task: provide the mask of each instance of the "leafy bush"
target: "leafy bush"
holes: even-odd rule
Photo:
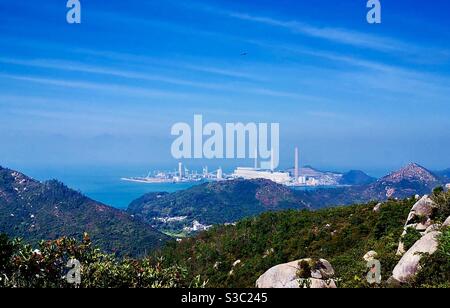
[[[313,261],[309,262],[305,260],[302,260],[302,261],[298,263],[298,269],[296,274],[297,278],[303,279],[307,279],[311,277],[311,274],[314,267],[314,263]]]
[[[432,196],[432,200],[433,199],[437,205],[437,206],[433,215],[436,220],[442,222],[450,216],[450,191],[445,192],[440,190],[436,191],[436,189]]]
[[[198,278],[188,281],[186,269],[175,265],[164,267],[164,259],[148,258],[140,260],[126,259],[118,260],[112,255],[105,254],[93,246],[87,233],[81,243],[73,239],[65,238],[54,241],[41,242],[39,250],[32,250],[31,246],[25,244],[20,240],[8,240],[6,236],[0,236],[0,287],[29,288],[67,288],[76,286],[67,282],[66,275],[70,269],[66,267],[68,260],[77,259],[81,265],[81,284],[77,287],[86,288],[156,288],[199,287],[203,285]]]
[[[413,287],[419,287],[428,288],[432,287],[437,288],[450,288],[450,228],[446,228],[439,238],[439,243],[438,250],[432,255],[425,255],[421,261],[421,269],[412,284]]]
[[[420,232],[414,228],[412,227],[408,227],[406,231],[406,233],[402,238],[402,243],[403,241],[405,251],[408,251],[422,236]]]

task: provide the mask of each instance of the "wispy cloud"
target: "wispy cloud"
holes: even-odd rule
[[[4,78],[22,81],[37,83],[52,86],[100,91],[103,91],[111,93],[118,93],[137,96],[145,98],[166,98],[179,99],[198,98],[198,96],[188,93],[166,91],[136,87],[124,86],[120,84],[90,82],[69,80],[63,80],[51,78],[44,78],[38,77],[7,74],[0,74],[0,78]]]
[[[365,48],[373,49],[383,51],[401,50],[405,49],[407,45],[396,40],[362,33],[339,28],[322,27],[318,27],[296,21],[287,21],[279,20],[267,17],[263,17],[240,13],[230,12],[226,13],[230,17],[238,19],[267,25],[287,29],[293,32],[317,38],[328,40],[334,42]]]
[[[340,27],[323,27],[296,20],[284,20],[271,17],[226,10],[218,7],[208,6],[203,6],[196,4],[186,4],[187,7],[203,10],[213,14],[219,15],[243,21],[287,30],[293,33],[341,44],[360,48],[374,50],[379,52],[397,54],[401,56],[410,55],[410,60],[420,63],[427,63],[431,62],[430,55],[433,54],[432,61],[436,63],[448,62],[450,58],[448,49],[436,47],[423,46],[400,39],[381,35],[369,34]]]
[[[340,54],[333,52],[315,49],[311,49],[303,46],[279,44],[255,40],[251,43],[261,46],[291,53],[305,55],[327,60],[332,62],[347,65],[346,69],[340,69],[340,73],[362,73],[357,71],[355,72],[353,68],[362,69],[364,74],[370,75],[374,72],[391,77],[396,77],[399,79],[404,79],[404,81],[421,83],[434,89],[448,89],[448,84],[450,84],[450,80],[448,75],[434,72],[428,72],[424,70],[419,70],[409,67],[401,66],[364,58],[360,58],[349,54]]]
[[[10,64],[29,66],[36,67],[70,71],[107,75],[130,79],[136,79],[150,81],[162,82],[177,85],[197,87],[207,89],[224,89],[224,87],[218,84],[198,82],[159,75],[143,73],[120,69],[113,69],[105,67],[87,65],[77,62],[73,62],[57,60],[41,59],[26,60],[20,59],[0,58],[0,62]]]
[[[155,58],[131,53],[110,51],[106,50],[96,50],[81,48],[73,50],[71,50],[77,53],[95,56],[128,63],[138,63],[141,65],[156,65],[179,69],[185,69],[191,71],[204,72],[216,75],[250,80],[257,81],[262,81],[264,77],[247,72],[243,70],[235,69],[229,67],[227,68],[219,66],[213,66],[202,63],[196,63],[195,59],[190,59],[190,62],[186,61],[172,60],[161,58]]]
[[[282,91],[264,87],[265,88],[245,83],[220,83],[222,84],[203,82],[199,82],[159,75],[154,75],[145,73],[95,66],[91,66],[76,62],[72,62],[56,60],[38,60],[34,59],[30,60],[6,58],[0,58],[0,63],[46,68],[69,71],[73,71],[106,75],[117,77],[147,81],[152,81],[198,88],[205,90],[214,90],[227,92],[252,94],[260,96],[264,96],[275,97],[284,99],[305,100],[317,100],[317,98],[303,95],[296,92]],[[151,96],[166,96],[178,98],[186,97],[191,95],[178,92],[172,92],[156,90],[148,90],[135,87],[127,87],[117,84],[102,84],[89,82],[71,81],[66,81],[55,79],[50,79],[16,75],[2,74],[0,77],[9,78],[20,80],[74,88],[79,88],[93,90],[115,91],[119,90],[123,93],[127,93],[136,95]]]

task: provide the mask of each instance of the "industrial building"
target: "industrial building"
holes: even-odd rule
[[[298,184],[299,176],[299,170],[298,166],[299,162],[298,157],[298,148],[295,149],[295,171],[294,180],[291,176],[289,172],[278,172],[274,170],[270,170],[262,169],[258,168],[258,159],[256,154],[255,163],[255,168],[239,167],[237,168],[232,175],[233,178],[254,179],[265,179],[270,180],[276,183],[287,185],[293,182]]]
[[[237,178],[250,179],[265,179],[270,180],[276,183],[285,184],[290,182],[291,180],[290,174],[287,172],[277,172],[269,170],[250,168],[239,167],[233,172],[233,177]]]

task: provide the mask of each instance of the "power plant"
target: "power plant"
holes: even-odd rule
[[[255,164],[254,168],[242,167],[237,167],[232,175],[233,178],[252,179],[265,179],[270,180],[276,183],[287,185],[295,185],[299,183],[299,161],[298,157],[299,153],[298,148],[295,148],[295,165],[294,178],[292,178],[289,172],[278,172],[274,170],[274,164],[273,160],[274,154],[272,149],[271,169],[269,170],[258,168],[258,156],[256,151],[255,160]]]
[[[272,153],[272,159],[270,163],[270,169],[259,168],[258,154],[255,150],[255,156],[254,167],[237,167],[232,174],[225,174],[222,167],[215,171],[209,172],[207,166],[203,167],[203,172],[199,174],[196,172],[190,172],[180,161],[178,164],[178,169],[173,172],[160,172],[154,176],[142,177],[122,178],[122,180],[134,182],[147,183],[180,183],[210,181],[219,181],[237,179],[245,179],[249,180],[260,179],[266,179],[282,185],[291,186],[330,186],[337,185],[339,179],[342,175],[329,172],[322,172],[309,167],[300,168],[300,155],[299,148],[295,146],[294,153],[294,168],[284,171],[276,171],[274,167],[273,152]]]

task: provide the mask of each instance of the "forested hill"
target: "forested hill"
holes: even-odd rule
[[[287,209],[306,209],[305,205],[290,188],[277,184],[268,180],[239,180],[206,183],[183,191],[170,194],[163,193],[159,194],[154,193],[143,196],[130,204],[128,212],[152,224],[159,223],[156,219],[170,217],[184,217],[185,219],[178,224],[174,223],[172,227],[179,230],[190,224],[195,220],[208,225],[232,223],[246,217],[257,215],[266,211],[273,211]],[[166,226],[162,223],[158,225],[163,230]]]
[[[268,212],[256,217],[246,219],[233,226],[217,226],[192,238],[184,239],[178,243],[169,243],[163,253],[168,264],[176,263],[187,268],[189,273],[194,276],[200,275],[204,280],[208,280],[211,287],[254,287],[258,277],[276,265],[307,258],[328,260],[334,268],[339,287],[368,287],[366,280],[367,270],[367,261],[362,258],[370,251],[375,251],[382,266],[382,286],[386,286],[395,266],[399,263],[401,256],[397,254],[400,240],[407,250],[423,235],[414,229],[408,228],[407,233],[402,236],[408,217],[415,217],[411,213],[414,204],[419,203],[415,197],[403,200],[391,200],[381,204],[373,203],[324,209],[316,211],[296,211]],[[448,256],[450,249],[450,228],[441,241],[442,247],[431,257],[423,258],[423,269],[409,286],[416,287],[436,287],[443,286],[450,287],[450,264]],[[429,215],[428,226],[432,223],[437,226],[444,221],[450,222],[450,193],[439,192],[432,197],[437,204]]]
[[[81,238],[84,232],[89,232],[94,244],[106,251],[126,255],[138,256],[160,246],[169,238],[144,223],[139,221],[126,213],[92,200],[54,180],[42,183],[32,179],[18,172],[0,167],[0,233],[5,233],[12,237],[21,237],[31,243],[35,244],[42,240],[50,240],[66,236],[70,237]]]

